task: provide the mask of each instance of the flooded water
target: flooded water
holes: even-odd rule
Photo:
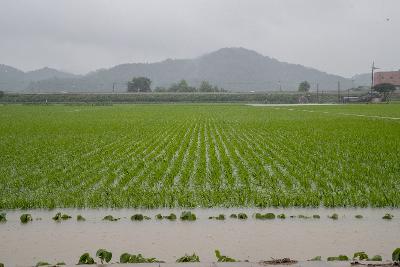
[[[400,247],[400,209],[321,209],[269,209],[265,210],[247,209],[200,209],[192,210],[198,217],[197,221],[191,222],[160,220],[153,219],[159,213],[166,215],[173,212],[179,216],[182,210],[136,210],[132,209],[104,210],[85,209],[81,210],[71,209],[16,211],[7,211],[7,222],[0,225],[0,261],[7,266],[22,266],[33,265],[40,261],[56,262],[63,261],[69,264],[76,264],[81,254],[88,252],[94,256],[97,248],[104,248],[113,252],[113,262],[119,261],[119,256],[125,252],[137,254],[141,253],[146,257],[154,257],[171,263],[186,253],[196,253],[202,262],[215,262],[214,250],[219,249],[223,254],[243,261],[248,260],[252,262],[273,258],[289,257],[298,260],[306,260],[316,256],[328,257],[344,254],[350,257],[357,251],[364,251],[371,256],[378,254],[389,260],[395,247]],[[286,220],[277,219],[261,221],[251,217],[254,212],[286,213]],[[50,219],[59,211],[72,215],[72,219],[58,223]],[[138,213],[150,216],[151,220],[132,223],[129,216]],[[35,221],[24,225],[19,222],[19,216],[23,213],[31,213]],[[231,219],[228,215],[244,211],[250,217],[246,220]],[[319,214],[322,218],[314,219],[287,218],[292,215],[301,215]],[[216,216],[222,212],[228,218],[224,221],[208,220],[208,216]],[[121,219],[115,222],[102,221],[103,217],[110,214]],[[395,217],[391,220],[382,220],[384,213],[392,213]],[[76,214],[82,214],[87,220],[83,222],[76,222]],[[339,219],[335,221],[326,217],[333,213],[339,214]],[[355,219],[356,214],[364,215],[364,219]]]

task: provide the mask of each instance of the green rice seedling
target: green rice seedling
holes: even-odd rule
[[[219,250],[215,250],[215,254],[217,259],[217,262],[235,262],[238,261],[234,259],[223,255],[222,256]]]
[[[231,214],[230,217],[231,218],[237,219],[238,215],[237,217],[237,214]]]
[[[6,217],[6,213],[0,213],[0,222],[6,222],[7,221]]]
[[[52,219],[55,221],[67,220],[71,218],[72,218],[72,217],[66,214],[61,214],[61,212],[58,212]]]
[[[358,214],[354,216],[356,217],[354,218],[361,219],[364,217],[362,215]]]
[[[46,266],[51,265],[51,264],[47,262],[39,261],[40,262],[36,263],[35,267],[44,266]]]
[[[181,214],[180,219],[184,221],[195,221],[196,219],[196,215],[193,213],[189,211],[183,211]]]
[[[102,220],[111,221],[117,221],[121,218],[115,218],[111,215],[109,215],[105,216]]]
[[[356,252],[355,254],[354,252],[353,260],[366,260],[368,259],[368,255],[364,252]]]
[[[247,214],[243,213],[239,213],[238,215],[238,219],[244,220],[248,218]]]
[[[397,248],[393,251],[392,256],[392,260],[395,262],[400,262],[400,248]]]
[[[340,256],[333,257],[329,257],[328,256],[327,261],[347,261],[350,259],[345,255],[338,255]]]
[[[131,216],[131,220],[134,221],[142,221],[144,218],[145,217],[141,214],[135,214]]]
[[[391,214],[388,213],[386,214],[381,218],[387,220],[391,220],[394,216]]]
[[[199,256],[197,256],[194,252],[193,255],[189,255],[185,254],[184,256],[177,259],[176,262],[180,263],[189,262],[200,262],[200,260]]]
[[[320,219],[320,215],[316,214],[315,213],[312,217],[314,218],[312,219]]]
[[[154,217],[159,220],[163,219],[163,216],[160,214],[158,214]]]
[[[283,214],[279,214],[278,213],[277,218],[282,219],[286,219],[286,215],[282,213]]]
[[[321,261],[322,259],[322,257],[321,256],[317,256],[313,258],[308,260],[309,261]]]
[[[22,214],[20,217],[20,219],[21,223],[25,224],[31,221],[33,221],[33,219],[31,215],[32,214]]]
[[[89,253],[83,253],[85,254],[81,255],[77,264],[78,265],[92,264],[96,264],[96,263],[92,257],[91,257]]]
[[[367,261],[382,261],[382,256],[378,255],[375,255],[371,258],[367,259]]]
[[[78,216],[77,214],[77,221],[86,221],[86,220],[83,216],[79,214]]]
[[[337,220],[339,218],[338,214],[334,213],[330,216],[327,217],[334,220]]]
[[[164,261],[157,260],[156,258],[146,258],[144,257],[140,254],[136,255],[127,253],[123,253],[120,257],[120,263],[163,263]]]
[[[105,262],[107,263],[110,262],[112,258],[112,254],[111,252],[104,249],[98,249],[96,253],[96,257],[100,258],[102,265],[104,261]]]

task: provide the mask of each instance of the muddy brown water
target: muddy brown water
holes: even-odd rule
[[[222,254],[241,260],[257,261],[288,257],[302,261],[318,256],[326,257],[344,254],[350,257],[357,251],[364,251],[371,256],[378,254],[386,260],[390,260],[393,249],[400,246],[400,209],[318,209],[198,209],[192,210],[198,217],[197,221],[192,222],[157,220],[153,217],[159,213],[166,215],[173,212],[179,216],[182,210],[95,209],[71,209],[12,211],[6,211],[8,221],[0,225],[0,261],[7,266],[31,266],[40,261],[54,262],[63,261],[68,264],[76,264],[81,254],[88,251],[93,257],[98,248],[104,248],[113,252],[113,262],[119,261],[119,256],[125,252],[137,254],[141,253],[146,257],[153,257],[171,263],[186,253],[196,253],[202,262],[210,263],[215,261],[214,250],[219,249]],[[287,217],[301,214],[309,216],[319,214],[321,219],[309,219],[291,218],[260,221],[250,217],[254,212],[285,213]],[[72,215],[72,219],[58,223],[51,219],[58,211]],[[132,223],[129,216],[138,213],[150,216],[151,220]],[[23,213],[31,213],[35,221],[24,225],[19,222],[19,216]],[[247,220],[230,219],[228,215],[244,211],[249,216]],[[208,220],[208,216],[216,216],[222,212],[228,218],[224,221]],[[102,221],[103,216],[110,215],[122,218],[115,222]],[[395,215],[392,220],[383,220],[382,217],[386,212]],[[83,222],[77,222],[75,217],[81,213],[87,220]],[[339,214],[339,219],[335,221],[326,217],[334,213]],[[355,219],[356,214],[364,215],[364,219]]]

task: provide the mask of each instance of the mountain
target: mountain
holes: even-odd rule
[[[193,59],[169,59],[154,63],[132,63],[118,65],[108,69],[102,69],[80,76],[63,73],[47,68],[24,74],[24,81],[30,80],[25,87],[18,88],[27,91],[54,92],[58,91],[77,92],[111,92],[113,87],[119,92],[126,91],[126,83],[134,77],[145,76],[152,80],[152,87],[162,86],[167,87],[182,79],[186,79],[191,86],[198,86],[204,79],[217,86],[232,91],[258,91],[297,90],[299,82],[306,80],[310,82],[312,90],[315,90],[317,82],[320,90],[337,90],[339,80],[342,90],[352,86],[352,80],[336,75],[330,74],[311,68],[300,65],[287,63],[262,55],[254,51],[243,48],[223,48]],[[0,75],[0,85],[2,80]]]
[[[20,91],[25,90],[30,87],[32,83],[40,84],[43,80],[46,84],[52,80],[74,78],[80,77],[80,76],[56,70],[51,68],[45,67],[34,71],[24,72],[13,67],[5,65],[0,64],[0,90],[11,91]]]

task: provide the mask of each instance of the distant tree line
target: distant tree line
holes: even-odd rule
[[[190,86],[185,79],[173,84],[169,87],[163,87],[159,86],[154,89],[154,92],[227,92],[227,90],[214,86],[207,81],[202,81],[199,87]],[[151,92],[151,82],[152,82],[149,78],[143,77],[136,77],[131,80],[133,81],[128,82],[128,92]]]

